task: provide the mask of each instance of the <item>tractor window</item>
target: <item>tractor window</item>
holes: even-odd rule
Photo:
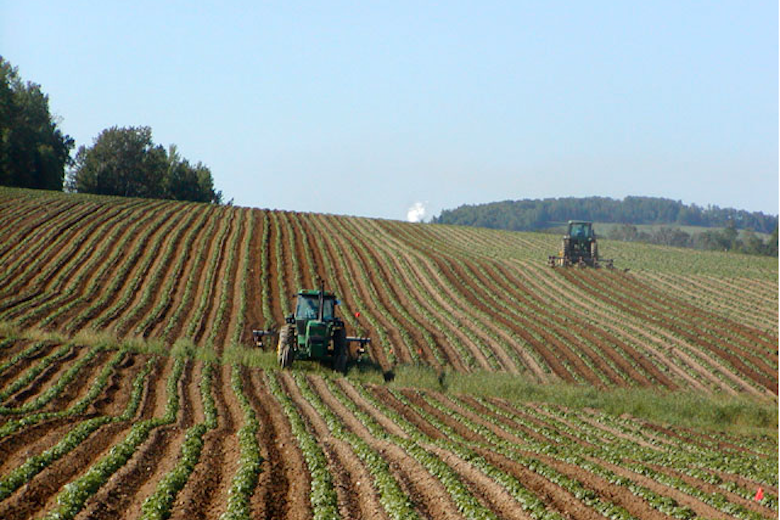
[[[325,299],[323,305],[323,320],[329,320],[333,319],[334,315],[334,307],[335,299]]]
[[[592,235],[591,230],[591,226],[584,224],[572,224],[570,227],[570,236],[574,238],[590,238]]]
[[[316,297],[303,297],[299,297],[295,314],[297,320],[301,320],[316,319],[318,312],[318,301]]]
[[[317,319],[319,307],[318,309],[319,300],[317,296],[299,296],[295,315],[297,320],[304,320]],[[334,316],[335,299],[331,298],[324,299],[323,308],[323,320],[331,320]]]

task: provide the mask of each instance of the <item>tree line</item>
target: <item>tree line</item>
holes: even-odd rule
[[[669,199],[653,197],[629,196],[621,200],[604,197],[529,199],[514,201],[507,201],[475,205],[464,205],[452,210],[444,210],[439,217],[433,219],[434,223],[466,225],[521,231],[533,231],[547,228],[569,220],[586,220],[606,223],[649,224],[660,224],[711,227],[725,227],[732,224],[737,229],[751,229],[756,232],[770,233],[778,226],[778,216],[714,206],[701,207],[694,204],[688,205]]]
[[[75,144],[74,140],[62,131],[59,119],[53,116],[49,109],[49,99],[38,84],[23,81],[16,68],[0,55],[0,184],[7,186],[108,195],[195,201],[222,204],[222,193],[215,189],[211,170],[200,162],[192,164],[179,153],[174,144],[167,149],[153,142],[151,128],[147,126],[133,127],[113,127],[103,130],[94,140],[92,146],[80,146],[74,158],[70,156]]]
[[[685,247],[706,250],[731,251],[748,254],[778,256],[778,227],[774,228],[768,239],[764,240],[751,230],[746,230],[740,233],[732,223],[721,229],[712,229],[693,233],[689,233],[679,228],[665,226],[649,231],[640,230],[635,226],[627,223],[612,229],[606,234],[607,238],[630,242],[640,242],[677,247]]]
[[[630,196],[621,200],[604,197],[530,199],[461,206],[455,209],[442,211],[441,215],[432,219],[433,223],[475,226],[518,231],[545,231],[569,220],[585,220],[597,222],[623,224],[608,233],[607,237],[613,239],[710,250],[724,250],[754,254],[777,255],[778,216],[713,206],[703,207],[663,198]],[[694,226],[720,228],[690,234],[675,226]],[[636,226],[641,224],[664,225],[653,231],[639,231]],[[768,241],[762,240],[757,233],[771,234]]]

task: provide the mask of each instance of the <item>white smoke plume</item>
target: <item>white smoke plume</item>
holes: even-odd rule
[[[416,202],[408,209],[407,214],[407,221],[415,223],[417,222],[421,222],[425,216],[426,212],[425,205],[421,202]]]

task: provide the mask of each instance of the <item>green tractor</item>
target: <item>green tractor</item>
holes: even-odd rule
[[[295,313],[286,317],[285,322],[278,334],[277,359],[282,368],[289,368],[295,360],[314,360],[326,363],[339,372],[346,373],[348,361],[356,359],[365,352],[365,345],[370,343],[370,338],[347,336],[344,321],[335,315],[335,308],[339,303],[335,294],[325,291],[323,283],[318,290],[301,290],[296,294],[297,298]],[[254,330],[253,335],[257,345],[263,348],[263,338],[276,335],[276,331],[262,331]]]
[[[591,222],[569,220],[567,234],[563,237],[562,248],[559,256],[549,256],[547,264],[551,267],[565,267],[574,266],[599,268],[603,266],[613,269],[613,259],[603,259],[599,258],[597,239]]]

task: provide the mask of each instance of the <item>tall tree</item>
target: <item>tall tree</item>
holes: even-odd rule
[[[153,143],[151,127],[132,127],[120,128],[115,126],[102,131],[94,141],[93,146],[89,148],[82,145],[77,152],[74,169],[69,174],[68,187],[76,192],[134,197],[155,198],[164,198],[163,179],[167,169],[167,155],[164,148]]]
[[[213,179],[209,168],[199,162],[193,166],[180,155],[175,145],[171,145],[168,152],[160,145],[155,145],[152,139],[152,130],[148,127],[112,127],[101,132],[90,147],[81,146],[77,152],[74,168],[68,173],[68,188],[75,192],[150,198],[161,198],[201,202],[222,203],[222,193],[214,189]]]
[[[31,82],[24,83],[19,76],[17,69],[0,56],[0,184],[10,186],[56,190],[62,190],[66,164],[71,164],[70,152],[74,145],[74,140],[59,129],[57,120],[49,112],[49,97],[42,92],[40,86]]]

